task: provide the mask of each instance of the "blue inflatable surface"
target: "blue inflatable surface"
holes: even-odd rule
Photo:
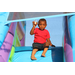
[[[73,52],[73,60],[75,63],[75,15],[72,15],[68,17],[69,30],[71,41]]]
[[[5,24],[8,18],[9,14],[9,12],[0,12],[0,47],[1,47],[6,35],[9,28],[9,24]]]
[[[63,62],[63,48],[61,47],[50,47],[46,54],[46,57],[41,57],[41,55],[43,51],[43,50],[39,51],[35,54],[35,58],[36,56],[37,60],[31,60],[30,56],[31,58],[32,48],[33,47],[16,47],[15,49],[15,53],[13,59],[12,63],[13,62],[53,62],[51,61],[56,62]]]
[[[0,23],[5,23],[7,21],[9,14],[9,12],[0,12]]]
[[[72,15],[69,19],[69,28],[71,40],[73,50],[74,48],[75,50],[75,14],[73,17]]]

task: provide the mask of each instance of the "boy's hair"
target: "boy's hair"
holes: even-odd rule
[[[45,21],[45,22],[47,21],[43,18],[44,19],[40,19],[38,22],[38,26],[40,21]]]

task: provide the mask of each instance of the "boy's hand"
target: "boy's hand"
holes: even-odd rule
[[[52,44],[51,47],[55,47],[56,46]]]
[[[38,23],[34,21],[32,22],[33,24],[33,26],[30,32],[31,36],[32,35],[34,34],[34,30],[36,26]]]
[[[38,23],[34,21],[33,22],[33,26],[36,26]]]

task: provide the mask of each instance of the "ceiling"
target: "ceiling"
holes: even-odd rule
[[[48,16],[61,14],[69,13],[71,12],[10,12],[8,17],[7,21],[13,20],[24,19],[37,17]]]

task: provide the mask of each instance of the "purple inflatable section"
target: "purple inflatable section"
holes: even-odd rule
[[[20,42],[21,44],[21,46],[25,46],[25,35]]]
[[[73,58],[72,47],[68,44],[66,42],[65,47],[66,47],[65,54],[65,61],[68,62],[73,62]]]
[[[11,49],[13,43],[14,35],[17,23],[15,22],[13,23],[11,23],[11,25],[5,39],[0,49],[0,62],[7,62]]]
[[[64,21],[65,19],[64,30],[64,34],[65,32],[64,37],[64,48],[65,60],[67,62],[73,62],[73,54],[72,49],[70,36],[68,28],[68,23],[67,16],[63,17],[65,18]]]

